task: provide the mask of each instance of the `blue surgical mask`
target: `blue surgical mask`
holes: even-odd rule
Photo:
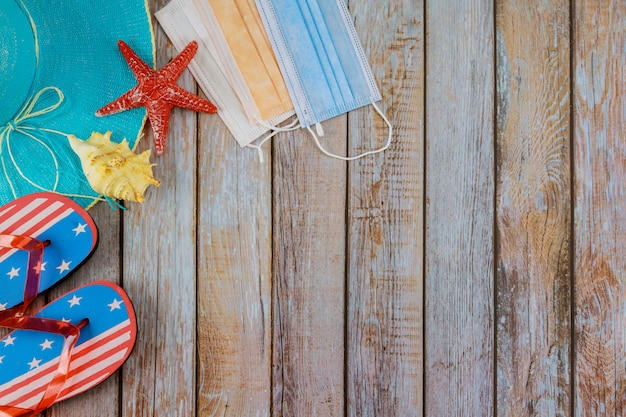
[[[391,126],[374,103],[382,99],[370,67],[356,33],[351,17],[343,0],[256,0],[257,6],[263,20],[293,102],[301,126],[308,128],[321,149],[330,156],[337,157],[323,150],[310,126],[316,125],[317,134],[321,136],[320,122],[372,103],[390,127],[389,138],[386,145],[375,152],[387,149],[391,136]],[[363,156],[349,158],[339,157],[348,160]]]

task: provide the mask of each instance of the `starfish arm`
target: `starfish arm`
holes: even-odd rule
[[[213,113],[217,112],[217,107],[207,100],[201,98],[177,85],[175,84],[170,86],[167,97],[167,101],[172,105],[190,110],[208,113]]]
[[[181,53],[176,56],[173,60],[164,67],[158,71],[159,75],[164,77],[169,80],[174,81],[178,79],[184,71],[191,61],[198,49],[198,45],[196,41],[192,41],[185,47]]]
[[[148,118],[149,118],[153,133],[153,138],[156,154],[160,156],[163,152],[165,147],[169,121],[170,112],[172,107],[166,103],[161,102],[148,106]]]
[[[118,113],[130,109],[142,106],[143,105],[137,96],[137,87],[134,87],[115,100],[96,111],[96,116],[103,116]]]
[[[118,42],[118,46],[121,52],[138,81],[141,80],[155,73],[155,71],[136,54],[124,41],[120,40]]]

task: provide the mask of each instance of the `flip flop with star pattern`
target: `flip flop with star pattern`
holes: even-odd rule
[[[0,326],[17,329],[0,339],[0,417],[33,417],[56,403],[79,394],[99,384],[109,377],[126,361],[135,343],[137,330],[136,319],[132,304],[123,289],[111,282],[101,281],[88,284],[71,291],[45,306],[33,316],[7,316],[0,312]]]
[[[53,193],[46,192],[32,194],[16,199],[0,208],[0,312],[6,311],[20,304],[23,310],[39,294],[57,283],[81,265],[95,250],[98,236],[96,226],[89,214],[78,204],[66,197]]]

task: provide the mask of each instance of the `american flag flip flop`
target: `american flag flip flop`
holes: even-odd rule
[[[86,260],[95,249],[98,236],[96,226],[89,214],[75,202],[61,195],[46,192],[27,195],[0,207],[0,233],[5,239],[0,246],[0,311],[6,310],[25,301],[25,290],[29,256],[28,251],[12,248],[6,243],[11,236],[22,236],[36,239],[41,242],[46,242],[43,252],[43,259],[37,268],[40,273],[38,288],[32,296],[49,288],[64,278]]]
[[[21,327],[0,340],[0,417],[32,416],[58,402],[79,394],[95,386],[110,376],[123,364],[130,354],[136,339],[136,318],[131,302],[122,288],[110,282],[100,281],[80,287],[51,302],[32,317],[13,318],[16,324],[9,327]],[[49,328],[53,332],[46,332],[44,328]]]

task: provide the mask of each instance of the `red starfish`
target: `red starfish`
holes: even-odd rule
[[[190,42],[178,56],[160,70],[156,71],[143,61],[138,56],[126,43],[120,40],[118,46],[137,80],[138,84],[111,103],[103,107],[96,112],[97,117],[116,113],[142,106],[146,107],[153,132],[155,146],[157,155],[162,154],[165,147],[170,111],[174,106],[209,113],[214,113],[218,110],[212,103],[197,96],[177,85],[176,81],[186,68],[197,51],[198,45],[196,41]]]

